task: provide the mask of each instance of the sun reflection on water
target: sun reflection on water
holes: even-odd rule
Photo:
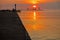
[[[21,13],[20,16],[25,27],[28,31],[32,31],[33,30],[33,31],[37,31],[37,30],[43,30],[45,27],[44,27],[44,21],[43,18],[45,18],[42,16],[44,14],[40,12],[33,11],[33,12],[26,12],[25,14]],[[27,14],[25,15],[25,14]]]
[[[55,17],[58,17],[56,16],[57,13],[54,12],[53,16],[55,16],[53,19],[52,17],[48,17],[52,15],[52,13],[50,13],[50,11],[47,13],[47,12],[41,12],[41,11],[24,11],[24,12],[18,14],[22,21],[22,22],[24,24],[24,26],[29,34],[32,40],[35,40],[36,39],[36,40],[40,40],[39,38],[42,38],[41,40],[45,40],[45,38],[59,38],[60,36],[59,36],[60,34],[59,34],[59,31],[60,31],[59,26],[56,26],[56,25],[59,25],[60,20],[59,19],[57,19]],[[59,13],[58,13],[60,15]],[[44,38],[44,37],[46,37]],[[36,38],[34,39],[34,38]],[[58,24],[57,23],[58,23]],[[43,38],[42,37],[43,37]]]
[[[36,20],[36,12],[34,12],[34,16],[33,19]]]

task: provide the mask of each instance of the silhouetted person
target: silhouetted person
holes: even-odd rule
[[[16,3],[15,5],[15,11],[16,9]]]

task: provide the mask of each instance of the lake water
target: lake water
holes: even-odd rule
[[[18,13],[18,14],[22,21],[24,26],[25,26],[26,29],[30,36],[32,40],[60,40],[60,11],[59,13],[60,10],[48,10],[46,11],[23,11],[20,13]]]

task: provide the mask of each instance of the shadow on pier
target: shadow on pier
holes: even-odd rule
[[[31,40],[28,33],[24,27],[24,25],[23,25],[21,20],[19,18],[15,9],[15,11],[3,10],[1,10],[0,13],[0,40]]]

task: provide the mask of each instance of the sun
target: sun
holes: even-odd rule
[[[33,5],[34,8],[36,8],[36,5]]]

